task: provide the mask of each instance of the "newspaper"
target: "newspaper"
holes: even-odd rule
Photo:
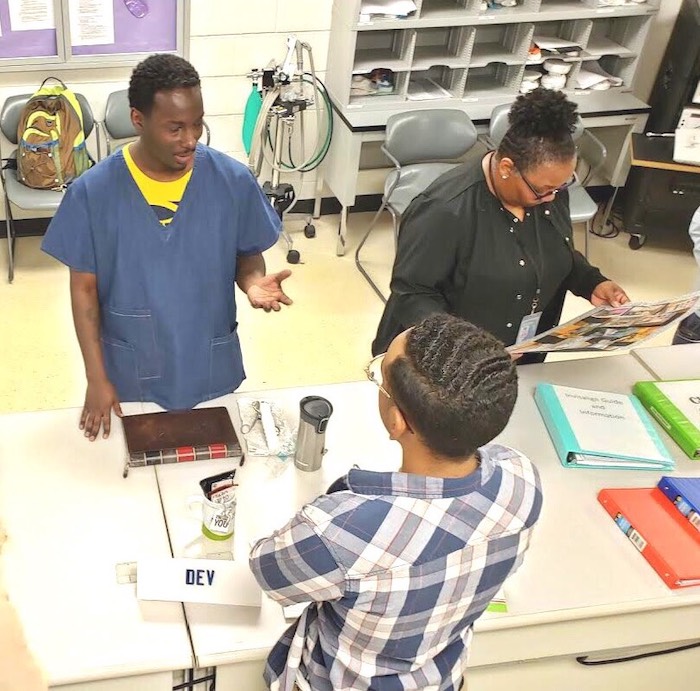
[[[650,302],[628,303],[620,307],[600,306],[564,324],[560,325],[540,334],[533,339],[507,347],[508,352],[520,354],[531,352],[569,352],[584,351],[609,352],[633,347],[654,336],[697,309],[700,304],[700,290],[677,298]]]

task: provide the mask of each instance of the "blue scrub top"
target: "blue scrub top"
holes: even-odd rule
[[[235,293],[236,257],[262,253],[278,240],[281,222],[250,171],[243,165],[224,154],[198,144],[193,172],[172,222],[164,228],[133,179],[119,150],[72,183],[47,231],[41,249],[74,270],[96,274],[101,314],[101,335],[106,370],[122,401],[153,401],[168,409],[184,409],[235,390],[245,378],[237,329]]]

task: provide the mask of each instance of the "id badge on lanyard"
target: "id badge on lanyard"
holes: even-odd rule
[[[539,304],[539,288],[535,297],[532,303],[532,310],[530,314],[523,317],[519,327],[516,339],[516,345],[529,340],[535,337],[539,324],[542,315],[542,311],[537,311]]]

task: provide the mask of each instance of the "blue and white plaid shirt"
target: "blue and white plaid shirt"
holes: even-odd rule
[[[466,478],[446,479],[407,474],[353,470],[328,493],[305,506],[285,527],[254,545],[249,563],[261,587],[282,606],[303,602],[313,602],[271,651],[264,676],[272,691],[291,691],[299,673],[314,691],[352,690],[395,691],[421,690],[450,691],[459,689],[466,665],[473,626],[508,576],[519,567],[541,509],[542,497],[537,471],[527,458],[508,447],[492,444],[480,449],[481,466]]]

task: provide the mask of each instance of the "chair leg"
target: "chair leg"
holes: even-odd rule
[[[386,201],[384,199],[379,209],[376,213],[371,222],[368,229],[357,247],[355,254],[355,263],[358,270],[363,276],[381,300],[386,303],[387,299],[365,269],[360,259],[360,254],[362,249],[373,230],[379,218],[384,210],[388,208]],[[396,225],[394,213],[391,214],[394,219],[394,225]]]
[[[399,217],[396,213],[392,208],[393,207],[388,206],[387,208],[391,215],[392,216],[393,232],[394,247],[395,255],[398,251],[398,243],[399,221]]]
[[[589,237],[591,230],[591,221],[590,219],[586,221],[585,233],[584,244],[584,257],[588,260]]]
[[[5,197],[6,231],[8,247],[8,282],[12,284],[14,276],[14,259],[15,239],[13,225],[13,221],[11,213],[11,208],[6,196]]]

